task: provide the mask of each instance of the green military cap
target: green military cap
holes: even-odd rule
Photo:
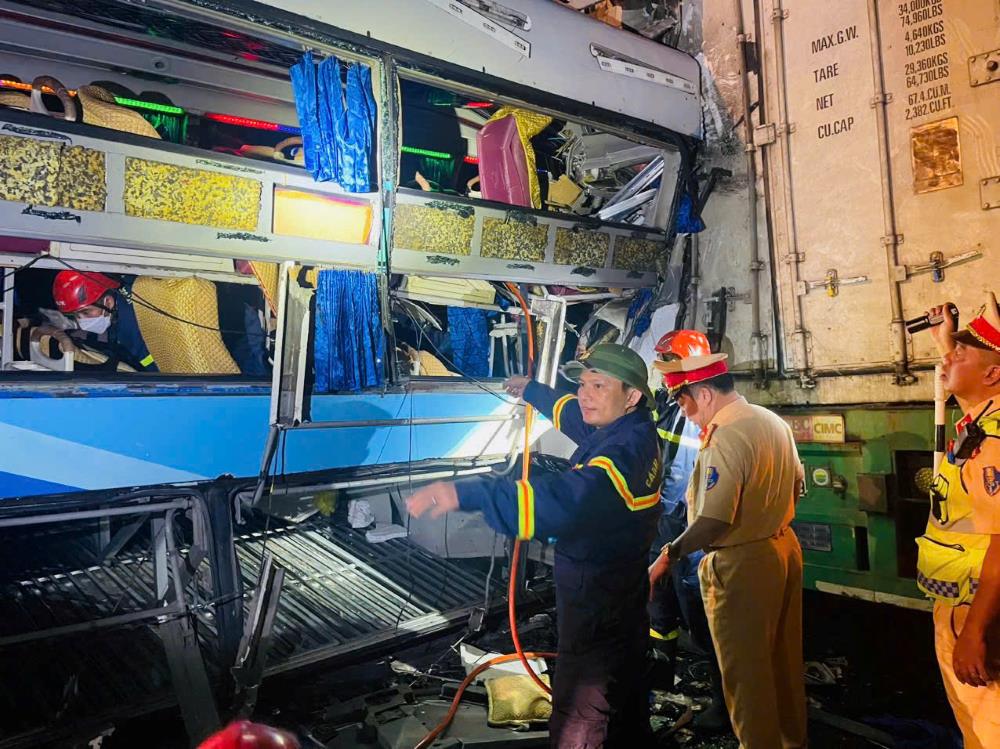
[[[617,379],[641,392],[646,400],[646,405],[652,407],[653,397],[648,385],[648,371],[645,362],[636,352],[622,345],[608,343],[595,346],[579,358],[562,366],[560,370],[563,376],[574,382],[578,382],[582,373],[587,370],[592,370]]]

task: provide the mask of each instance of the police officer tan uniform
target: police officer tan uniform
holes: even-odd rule
[[[938,469],[931,490],[931,513],[924,537],[918,538],[918,587],[934,600],[935,648],[946,691],[963,736],[966,749],[990,749],[1000,746],[1000,312],[992,293],[987,304],[962,332],[954,333],[954,321],[947,310],[941,311],[946,323],[934,335],[943,356],[942,377],[946,389],[956,397],[965,414],[956,425],[956,435]]]
[[[806,746],[806,711],[802,648],[802,551],[790,526],[802,480],[802,471],[790,427],[774,413],[746,401],[734,391],[723,354],[656,364],[688,418],[703,427],[702,443],[689,489],[689,529],[664,549],[667,563],[703,547],[709,551],[698,567],[703,598],[722,673],[725,698],[735,732],[743,749],[790,749]]]

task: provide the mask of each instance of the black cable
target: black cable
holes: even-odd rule
[[[456,649],[471,635],[467,630],[453,643],[445,648],[437,658],[424,669],[424,673],[418,675],[411,685],[414,686],[429,676],[434,676],[434,669],[447,657],[449,653],[454,653],[460,657],[460,652]],[[456,669],[461,669],[459,665]]]
[[[434,607],[438,608],[443,597],[449,589],[451,580],[450,579],[451,561],[448,540],[448,520],[451,513],[444,514],[444,541],[445,559],[444,566],[445,570],[444,579],[435,598]]]
[[[14,275],[30,267],[36,263],[50,256],[42,254],[35,257],[25,264],[4,272],[0,281],[0,286],[9,277]],[[4,295],[10,291],[14,291],[16,287],[12,286],[1,290],[0,295]]]
[[[173,314],[148,301],[133,290],[125,291],[118,290],[123,297],[151,310],[156,313],[173,320],[193,327],[220,333],[227,333],[237,335],[245,335],[247,330],[234,330],[204,325]],[[37,259],[48,257],[65,266],[69,269],[81,273],[88,273],[74,266],[61,258],[50,256],[41,256]]]
[[[444,354],[440,350],[429,337],[424,338],[423,328],[404,306],[400,305],[400,307],[413,323],[420,335],[418,342],[418,351],[422,341],[425,339],[432,349],[444,362],[448,364],[461,376],[471,381],[479,388],[506,404],[511,405],[521,405],[518,401],[511,400],[499,394],[474,377],[465,373],[448,357]]]
[[[392,429],[390,428],[386,430],[386,436],[379,451],[378,455],[372,465],[379,465],[383,453],[392,433]],[[412,395],[411,391],[406,391],[400,404],[392,420],[397,420],[401,412],[407,401]]]
[[[490,551],[490,564],[487,575],[485,584],[484,601],[483,605],[484,611],[484,615],[488,612],[490,604],[491,592],[491,585],[493,573],[495,568],[496,556],[496,544],[498,536],[498,532],[494,531],[493,539]]]
[[[149,302],[132,290],[127,292],[120,292],[126,298],[163,316],[189,326],[215,332],[244,335],[248,334],[246,330],[225,329],[201,324],[175,315]]]

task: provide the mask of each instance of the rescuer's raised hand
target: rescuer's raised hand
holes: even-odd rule
[[[430,510],[431,518],[437,518],[447,513],[459,510],[459,504],[457,492],[453,483],[447,482],[435,482],[418,490],[406,499],[406,508],[411,516],[418,518]]]
[[[516,375],[507,379],[504,383],[504,388],[508,394],[518,398],[521,398],[527,385],[531,380],[530,378],[520,375]]]
[[[929,315],[934,316],[940,315],[943,319],[941,323],[930,328],[931,334],[939,353],[942,357],[949,352],[953,350],[955,346],[954,341],[951,336],[957,329],[957,323],[954,316],[951,312],[951,303],[950,302],[931,308],[928,312]]]

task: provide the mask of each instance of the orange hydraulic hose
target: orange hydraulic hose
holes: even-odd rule
[[[444,732],[454,719],[465,690],[477,676],[492,665],[519,660],[534,683],[546,693],[551,695],[551,688],[540,679],[529,662],[529,658],[555,658],[558,654],[549,652],[525,653],[521,645],[516,624],[516,600],[517,574],[521,545],[521,540],[515,540],[511,561],[511,567],[508,591],[508,614],[512,639],[516,653],[498,656],[476,667],[463,681],[457,690],[449,711],[438,725],[416,745],[415,749],[426,749]],[[515,295],[523,312],[527,329],[528,347],[528,358],[527,375],[532,377],[534,365],[534,334],[530,312],[523,296],[514,284],[507,282],[506,286]],[[530,436],[535,410],[527,403],[525,409],[525,421],[524,444],[522,463],[522,480],[527,481],[529,476],[530,462]]]
[[[509,578],[508,601],[508,613],[512,639],[516,653],[530,678],[547,694],[551,694],[551,688],[543,682],[533,669],[523,651],[516,624],[516,601],[517,573],[521,547],[521,540],[515,540],[511,562],[511,572]],[[508,282],[507,286],[517,299],[522,309],[526,325],[528,342],[528,357],[527,376],[532,377],[534,366],[534,338],[533,323],[528,305],[516,285]],[[525,405],[525,415],[524,446],[522,460],[522,481],[528,482],[530,470],[530,445],[531,429],[533,424],[534,410],[530,404]]]
[[[457,712],[463,692],[474,680],[478,675],[491,666],[518,660],[521,655],[533,658],[555,658],[557,654],[549,652],[531,652],[524,654],[513,654],[497,656],[481,664],[471,671],[460,685],[454,697],[450,708],[444,719],[423,739],[416,745],[415,749],[427,749],[449,725]]]

